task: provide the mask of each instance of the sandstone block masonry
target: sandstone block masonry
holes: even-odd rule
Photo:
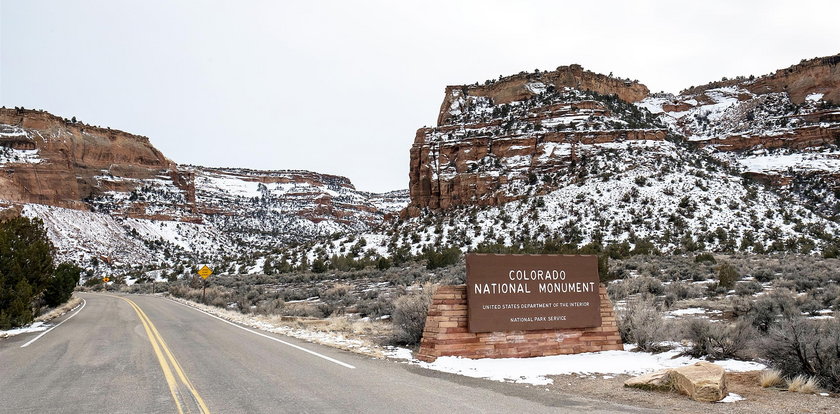
[[[574,329],[473,333],[468,332],[467,298],[466,285],[440,286],[433,296],[417,358],[424,361],[431,362],[441,356],[459,356],[469,358],[491,358],[532,357],[623,349],[612,304],[607,295],[605,285],[600,285],[599,292],[600,296],[602,327]]]

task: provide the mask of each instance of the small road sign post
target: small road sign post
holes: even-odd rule
[[[199,269],[197,273],[201,276],[203,280],[202,303],[204,303],[206,294],[207,279],[212,273],[212,271],[208,266],[204,265],[203,267]]]

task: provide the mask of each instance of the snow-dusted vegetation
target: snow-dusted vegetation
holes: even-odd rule
[[[349,236],[303,248],[309,261],[350,253],[364,239],[363,252],[387,257],[402,252],[420,255],[424,250],[452,246],[468,251],[487,245],[516,245],[549,241],[578,245],[628,243],[629,249],[647,246],[660,252],[675,253],[709,250],[727,252],[787,252],[816,253],[835,247],[838,224],[802,204],[779,195],[762,185],[739,176],[725,165],[701,152],[693,152],[678,144],[666,141],[627,141],[618,143],[577,145],[582,160],[565,174],[538,175],[536,180],[550,182],[559,188],[555,191],[492,207],[467,207],[445,212],[429,211],[418,217],[394,223],[383,231]],[[515,182],[526,194],[532,186],[525,182]]]

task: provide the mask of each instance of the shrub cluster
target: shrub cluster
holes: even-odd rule
[[[669,339],[669,335],[666,323],[652,296],[644,295],[628,301],[625,308],[618,311],[618,326],[623,342],[635,344],[640,351],[657,352],[669,348],[665,342]]]
[[[823,386],[835,391],[840,390],[840,320],[806,320],[800,318],[784,318],[769,329],[768,335],[760,339],[760,348],[763,356],[786,375],[792,377],[803,375],[818,379]]]
[[[840,261],[806,256],[735,256],[727,258],[726,263],[703,256],[701,260],[684,257],[650,257],[643,261],[630,258],[614,262],[611,271],[620,273],[622,278],[611,283],[607,291],[618,305],[620,333],[625,342],[636,344],[640,350],[657,351],[677,342],[687,344],[685,354],[712,359],[739,358],[743,359],[762,358],[778,371],[778,378],[765,380],[767,384],[781,385],[785,380],[791,389],[806,392],[819,386],[840,392],[840,322],[836,319],[807,319],[807,315],[815,315],[827,309],[840,310],[840,288],[836,268]],[[695,319],[668,319],[661,310],[683,299],[704,298],[726,307],[723,320]],[[717,294],[733,286],[737,295],[721,298]],[[696,268],[687,270],[686,263]],[[709,279],[713,283],[697,283]]]
[[[741,320],[734,324],[714,323],[706,319],[695,318],[687,321],[685,325],[685,337],[691,342],[691,346],[687,353],[695,357],[707,356],[711,359],[723,359],[743,357],[750,341],[755,334],[755,330],[749,322]]]
[[[63,263],[56,268],[54,264],[54,249],[47,237],[46,232],[40,219],[31,219],[24,217],[16,217],[0,222],[0,329],[6,329],[30,323],[43,307],[54,307],[68,300],[78,282],[81,269],[69,263]]]
[[[428,310],[434,289],[433,285],[426,285],[420,292],[416,292],[398,297],[394,302],[394,309],[392,317],[395,329],[393,340],[396,344],[411,345],[415,345],[419,343],[422,337]]]

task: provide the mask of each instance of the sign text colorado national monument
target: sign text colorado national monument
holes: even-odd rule
[[[467,278],[468,328],[470,332],[491,332],[598,327],[601,322],[598,269],[597,256],[557,255],[497,255],[471,254],[466,257]]]

